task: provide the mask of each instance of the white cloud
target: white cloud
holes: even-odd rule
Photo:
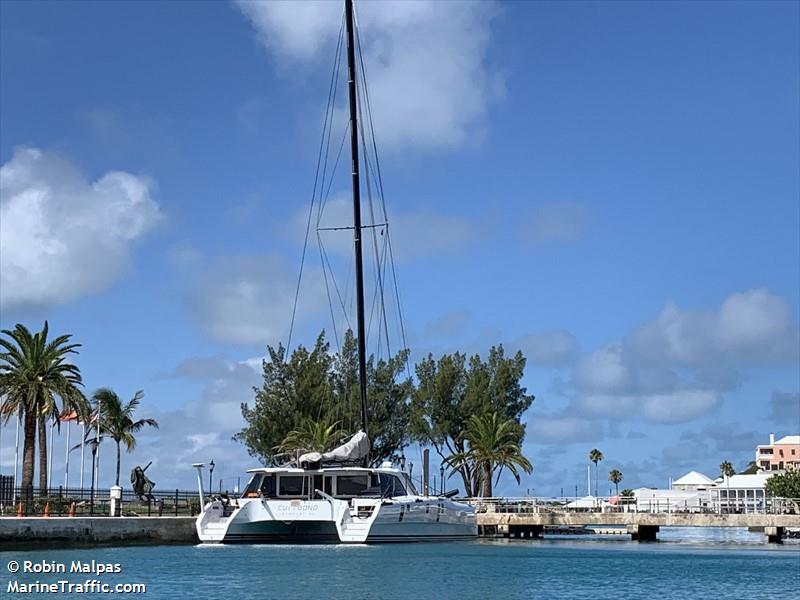
[[[282,258],[272,255],[254,256],[222,257],[198,275],[192,301],[195,315],[202,328],[213,339],[227,343],[256,345],[271,344],[286,340],[291,320],[298,272],[291,270]],[[326,303],[322,272],[306,265],[298,305],[298,323],[312,315],[321,315]]]
[[[589,441],[601,441],[605,435],[605,427],[585,417],[571,415],[564,413],[556,413],[550,414],[531,412],[526,429],[526,439],[529,444],[546,444],[551,443],[564,444],[581,443]]]
[[[651,395],[641,398],[642,413],[646,420],[655,423],[671,424],[688,422],[710,413],[719,406],[720,400],[715,393],[705,390],[679,390],[672,393]]]
[[[721,393],[737,387],[740,369],[761,365],[796,364],[798,357],[798,329],[785,300],[761,289],[732,294],[715,310],[683,310],[669,303],[654,320],[639,327],[620,341],[604,346],[581,359],[573,370],[574,404],[581,413],[597,418],[640,418],[653,423],[684,423],[701,417],[717,409],[721,401]]]
[[[519,349],[523,352],[530,363],[541,366],[559,367],[570,364],[576,356],[578,351],[578,345],[573,335],[566,331],[558,330],[554,331],[539,332],[526,335],[509,345],[512,350]]]
[[[429,256],[457,254],[469,245],[486,238],[492,225],[486,224],[479,225],[459,215],[447,215],[428,209],[418,211],[393,213],[388,216],[394,257],[399,261],[409,261]],[[351,227],[353,222],[352,201],[343,194],[331,198],[325,205],[323,213],[320,217],[316,211],[312,217],[312,228],[310,243],[316,245],[314,228]],[[353,251],[353,230],[321,231],[320,236],[327,253],[349,258]],[[373,256],[374,251],[373,232],[377,237],[379,253],[384,253],[382,228],[365,229],[363,240],[365,257]],[[304,239],[308,217],[308,205],[296,213],[292,221],[293,237],[298,240]],[[362,223],[366,225],[373,223],[362,208]],[[378,224],[384,221],[376,213],[375,220]]]
[[[376,129],[379,145],[397,148],[447,148],[461,145],[480,136],[490,103],[504,92],[502,80],[487,69],[486,58],[490,37],[491,18],[495,10],[494,3],[421,1],[413,2],[386,1],[360,3],[357,8],[357,21],[364,50],[365,62]],[[342,8],[339,2],[251,2],[239,0],[237,5],[253,24],[263,45],[282,62],[288,62],[295,72],[331,64],[336,40],[342,21]]]
[[[154,184],[147,179],[119,171],[109,172],[93,182],[87,181],[77,168],[65,159],[34,148],[16,149],[12,158],[0,169],[0,306],[8,309],[25,306],[61,304],[86,294],[102,291],[118,279],[129,265],[131,245],[155,226],[162,217],[159,207],[152,195]]]
[[[720,361],[727,364],[754,363],[796,363],[800,344],[797,324],[793,320],[789,306],[784,299],[773,295],[764,289],[754,289],[744,292],[731,294],[716,311],[685,311],[673,304],[668,304],[655,320],[635,330],[626,342],[632,352],[651,362],[666,360],[686,366],[710,365]]]
[[[580,415],[597,418],[598,417],[620,420],[629,419],[639,419],[656,424],[672,424],[685,423],[706,415],[717,409],[720,403],[719,394],[712,390],[696,389],[676,389],[668,392],[648,394],[582,394],[577,397],[576,406]]]
[[[578,389],[589,390],[595,393],[613,393],[627,390],[630,386],[631,377],[628,366],[626,365],[622,355],[622,344],[612,344],[597,350],[581,361],[576,367],[573,374],[574,383]]]

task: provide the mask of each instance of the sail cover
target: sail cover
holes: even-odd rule
[[[370,442],[365,432],[360,430],[347,442],[326,453],[312,452],[301,455],[299,458],[299,464],[311,464],[323,462],[356,462],[367,456],[370,450]]]

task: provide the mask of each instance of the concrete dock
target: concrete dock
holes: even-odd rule
[[[770,542],[780,543],[785,529],[800,527],[800,515],[780,514],[720,514],[698,513],[590,512],[562,512],[554,510],[533,510],[527,508],[517,512],[497,512],[489,510],[477,514],[479,535],[524,538],[541,537],[545,527],[579,527],[583,526],[604,527],[624,527],[633,540],[646,541],[655,541],[660,527],[761,527]]]
[[[83,545],[162,544],[193,544],[198,543],[195,527],[195,518],[191,517],[164,517],[30,517],[17,518],[13,517],[0,518],[0,550],[17,549],[24,546],[35,547],[52,547],[57,544],[78,546]]]

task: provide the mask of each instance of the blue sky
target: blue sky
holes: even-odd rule
[[[410,344],[415,357],[456,350],[484,353],[494,343],[521,350],[530,358],[524,382],[537,399],[529,413],[526,447],[536,469],[519,487],[504,479],[499,490],[507,494],[585,491],[586,455],[595,446],[607,455],[601,470],[621,469],[627,486],[661,485],[693,468],[712,475],[725,458],[741,469],[768,435],[800,432],[798,309],[800,302],[800,122],[800,53],[797,3],[407,3],[358,5]],[[338,4],[10,2],[0,3],[0,324],[37,326],[47,317],[54,331],[72,332],[83,345],[79,359],[88,390],[107,384],[124,396],[145,389],[145,412],[162,420],[162,430],[143,435],[129,465],[154,459],[154,481],[170,486],[191,484],[190,462],[214,458],[220,475],[232,478],[253,463],[229,437],[240,426],[239,403],[250,399],[264,347],[286,338],[340,9]],[[319,261],[310,260],[300,309],[299,339],[305,343],[330,322],[321,292]],[[13,428],[2,429],[0,469],[10,471]],[[330,218],[345,207],[346,180],[336,181]]]

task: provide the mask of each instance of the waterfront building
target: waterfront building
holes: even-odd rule
[[[709,509],[711,500],[710,492],[704,489],[669,489],[639,488],[633,491],[636,502],[636,511],[641,512],[704,512]]]
[[[707,490],[715,485],[714,481],[702,473],[695,471],[691,471],[672,483],[672,489],[677,490],[688,491]]]
[[[789,469],[800,468],[800,435],[792,435],[786,436],[776,441],[774,434],[770,434],[770,439],[769,444],[761,445],[757,446],[755,452],[755,458],[757,466],[765,471],[781,471]]]
[[[768,472],[749,475],[734,475],[728,478],[710,490],[712,501],[717,508],[718,512],[727,513],[747,513],[762,512],[765,505],[765,486],[767,479],[774,473]]]

